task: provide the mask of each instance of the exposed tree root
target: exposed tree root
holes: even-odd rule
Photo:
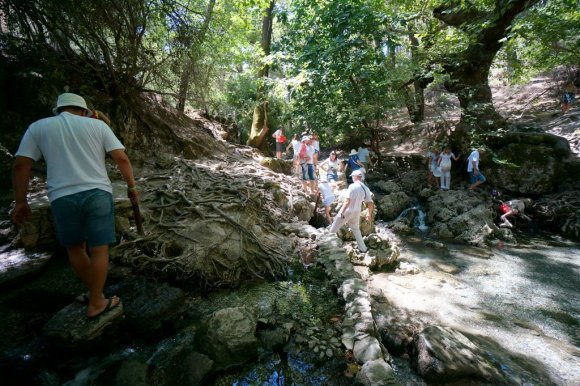
[[[192,161],[178,160],[173,168],[163,173],[157,173],[139,181],[143,216],[147,236],[124,242],[115,248],[114,254],[120,261],[142,271],[179,280],[194,278],[208,286],[235,286],[245,278],[272,278],[284,275],[286,266],[286,258],[278,240],[280,236],[276,231],[277,220],[273,216],[281,211],[267,189],[273,177],[278,187],[285,184],[289,192],[292,188],[284,176],[274,173],[266,179],[256,173],[270,173],[270,170],[256,170],[249,162],[237,164],[235,170],[231,166],[231,158],[238,160],[237,156],[232,156],[226,163],[196,164]]]

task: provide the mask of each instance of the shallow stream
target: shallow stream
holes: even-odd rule
[[[498,244],[490,250],[460,245],[443,245],[425,240],[423,235],[405,237],[398,240],[401,246],[401,263],[416,266],[420,273],[403,275],[395,272],[372,275],[369,284],[375,293],[382,293],[396,312],[406,315],[412,323],[424,326],[434,324],[453,327],[496,342],[489,347],[515,384],[532,385],[550,384],[568,386],[580,384],[579,325],[580,300],[578,296],[580,265],[580,245],[546,234],[535,236],[518,234],[519,243],[515,245]],[[308,343],[311,339],[326,341],[340,337],[341,305],[320,267],[312,266],[307,270],[294,266],[287,281],[257,284],[242,288],[212,293],[206,297],[191,296],[188,306],[190,318],[200,320],[219,308],[247,305],[256,307],[261,325],[291,323],[294,333],[288,346],[274,353],[261,352],[258,361],[229,373],[215,375],[207,384],[224,385],[350,385],[353,379],[344,375],[348,362],[342,350],[335,350],[332,356],[322,359],[313,353]],[[137,340],[116,349],[100,359],[93,356],[66,358],[56,364],[38,338],[43,324],[51,314],[72,300],[71,296],[80,290],[64,259],[59,258],[34,280],[2,291],[0,306],[4,315],[1,325],[3,348],[11,347],[1,364],[4,371],[8,365],[21,384],[61,385],[67,382],[71,385],[88,384],[80,378],[73,380],[85,366],[103,367],[114,357],[146,359],[163,343]],[[394,367],[403,385],[428,385],[413,373],[406,358],[395,358]]]

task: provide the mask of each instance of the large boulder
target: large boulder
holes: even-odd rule
[[[149,371],[148,384],[161,385],[202,385],[206,376],[212,372],[214,362],[206,355],[195,351],[195,340],[196,334],[194,329],[187,328],[176,336],[169,338],[158,345],[158,349],[147,361],[150,367]]]
[[[122,303],[92,320],[86,317],[86,305],[76,302],[69,305],[58,312],[46,323],[43,329],[43,333],[47,340],[60,347],[75,349],[112,344],[115,339],[110,338],[116,334],[118,337],[118,330],[123,312],[123,305]]]
[[[398,380],[392,367],[382,359],[379,359],[371,361],[365,363],[357,374],[355,381],[355,385],[374,386],[396,386],[401,384]]]
[[[394,192],[383,197],[377,201],[377,205],[378,215],[384,220],[392,220],[396,218],[403,210],[410,206],[412,200],[403,191],[397,191],[399,192]]]
[[[427,215],[429,224],[432,228],[432,232],[437,236],[444,239],[451,239],[458,242],[468,243],[476,245],[483,245],[490,239],[492,235],[501,235],[500,229],[494,223],[494,213],[492,204],[489,198],[485,198],[473,192],[467,191],[451,191],[439,191],[428,200],[428,208]]]
[[[256,337],[257,319],[256,315],[248,309],[244,307],[238,307],[223,309],[216,311],[205,324],[200,333],[198,342],[200,349],[214,361],[216,370],[225,369],[245,363],[254,359],[257,355],[258,341]]]
[[[116,294],[123,300],[124,304],[125,322],[135,334],[150,335],[172,329],[182,316],[181,311],[181,307],[184,303],[185,298],[182,290],[178,288],[172,287],[165,283],[156,284],[143,278],[126,278],[119,283],[108,288],[107,292]]]
[[[275,172],[279,173],[283,173],[291,176],[292,172],[293,165],[292,161],[285,160],[273,158],[266,157],[260,160],[261,165]]]
[[[474,378],[485,380],[501,379],[501,375],[496,369],[485,351],[460,332],[450,328],[435,326],[429,326],[414,338],[412,358],[412,364],[420,376],[424,379],[431,382],[442,383],[461,379],[470,380]]]
[[[484,173],[490,182],[501,189],[517,193],[538,195],[552,192],[565,178],[565,172],[564,161],[571,153],[569,145],[566,139],[552,134],[544,133],[508,133],[501,137],[495,137],[489,141],[495,151],[497,158],[505,162],[494,164],[488,162],[484,169]]]

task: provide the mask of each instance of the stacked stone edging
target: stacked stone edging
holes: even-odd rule
[[[338,287],[338,294],[342,296],[345,302],[345,312],[342,325],[342,342],[346,349],[352,351],[355,359],[362,367],[357,376],[357,384],[392,385],[398,384],[393,370],[386,361],[390,356],[385,347],[380,343],[378,331],[372,315],[371,300],[366,283],[355,270],[346,252],[342,247],[343,242],[334,234],[324,234],[318,239],[319,255],[317,262],[323,266],[332,283]],[[377,368],[381,370],[380,380],[377,384],[376,373]],[[368,363],[373,365],[364,366]]]

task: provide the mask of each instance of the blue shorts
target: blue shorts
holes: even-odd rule
[[[338,174],[335,172],[331,172],[327,173],[327,181],[330,182],[334,181],[338,181]]]
[[[470,176],[470,183],[473,184],[477,182],[478,181],[485,182],[486,180],[485,176],[480,172],[479,171],[477,177],[472,170],[471,172],[468,172]]]
[[[111,244],[116,241],[115,234],[114,209],[113,198],[111,193],[98,189],[92,189],[59,198],[51,203],[51,210],[53,214],[55,226],[59,241],[63,246],[71,246],[80,244],[86,241],[89,247],[101,246]]]
[[[314,171],[314,166],[313,164],[301,163],[300,166],[301,166],[302,176],[302,180],[306,181],[310,180],[312,181],[316,180],[316,177]]]

